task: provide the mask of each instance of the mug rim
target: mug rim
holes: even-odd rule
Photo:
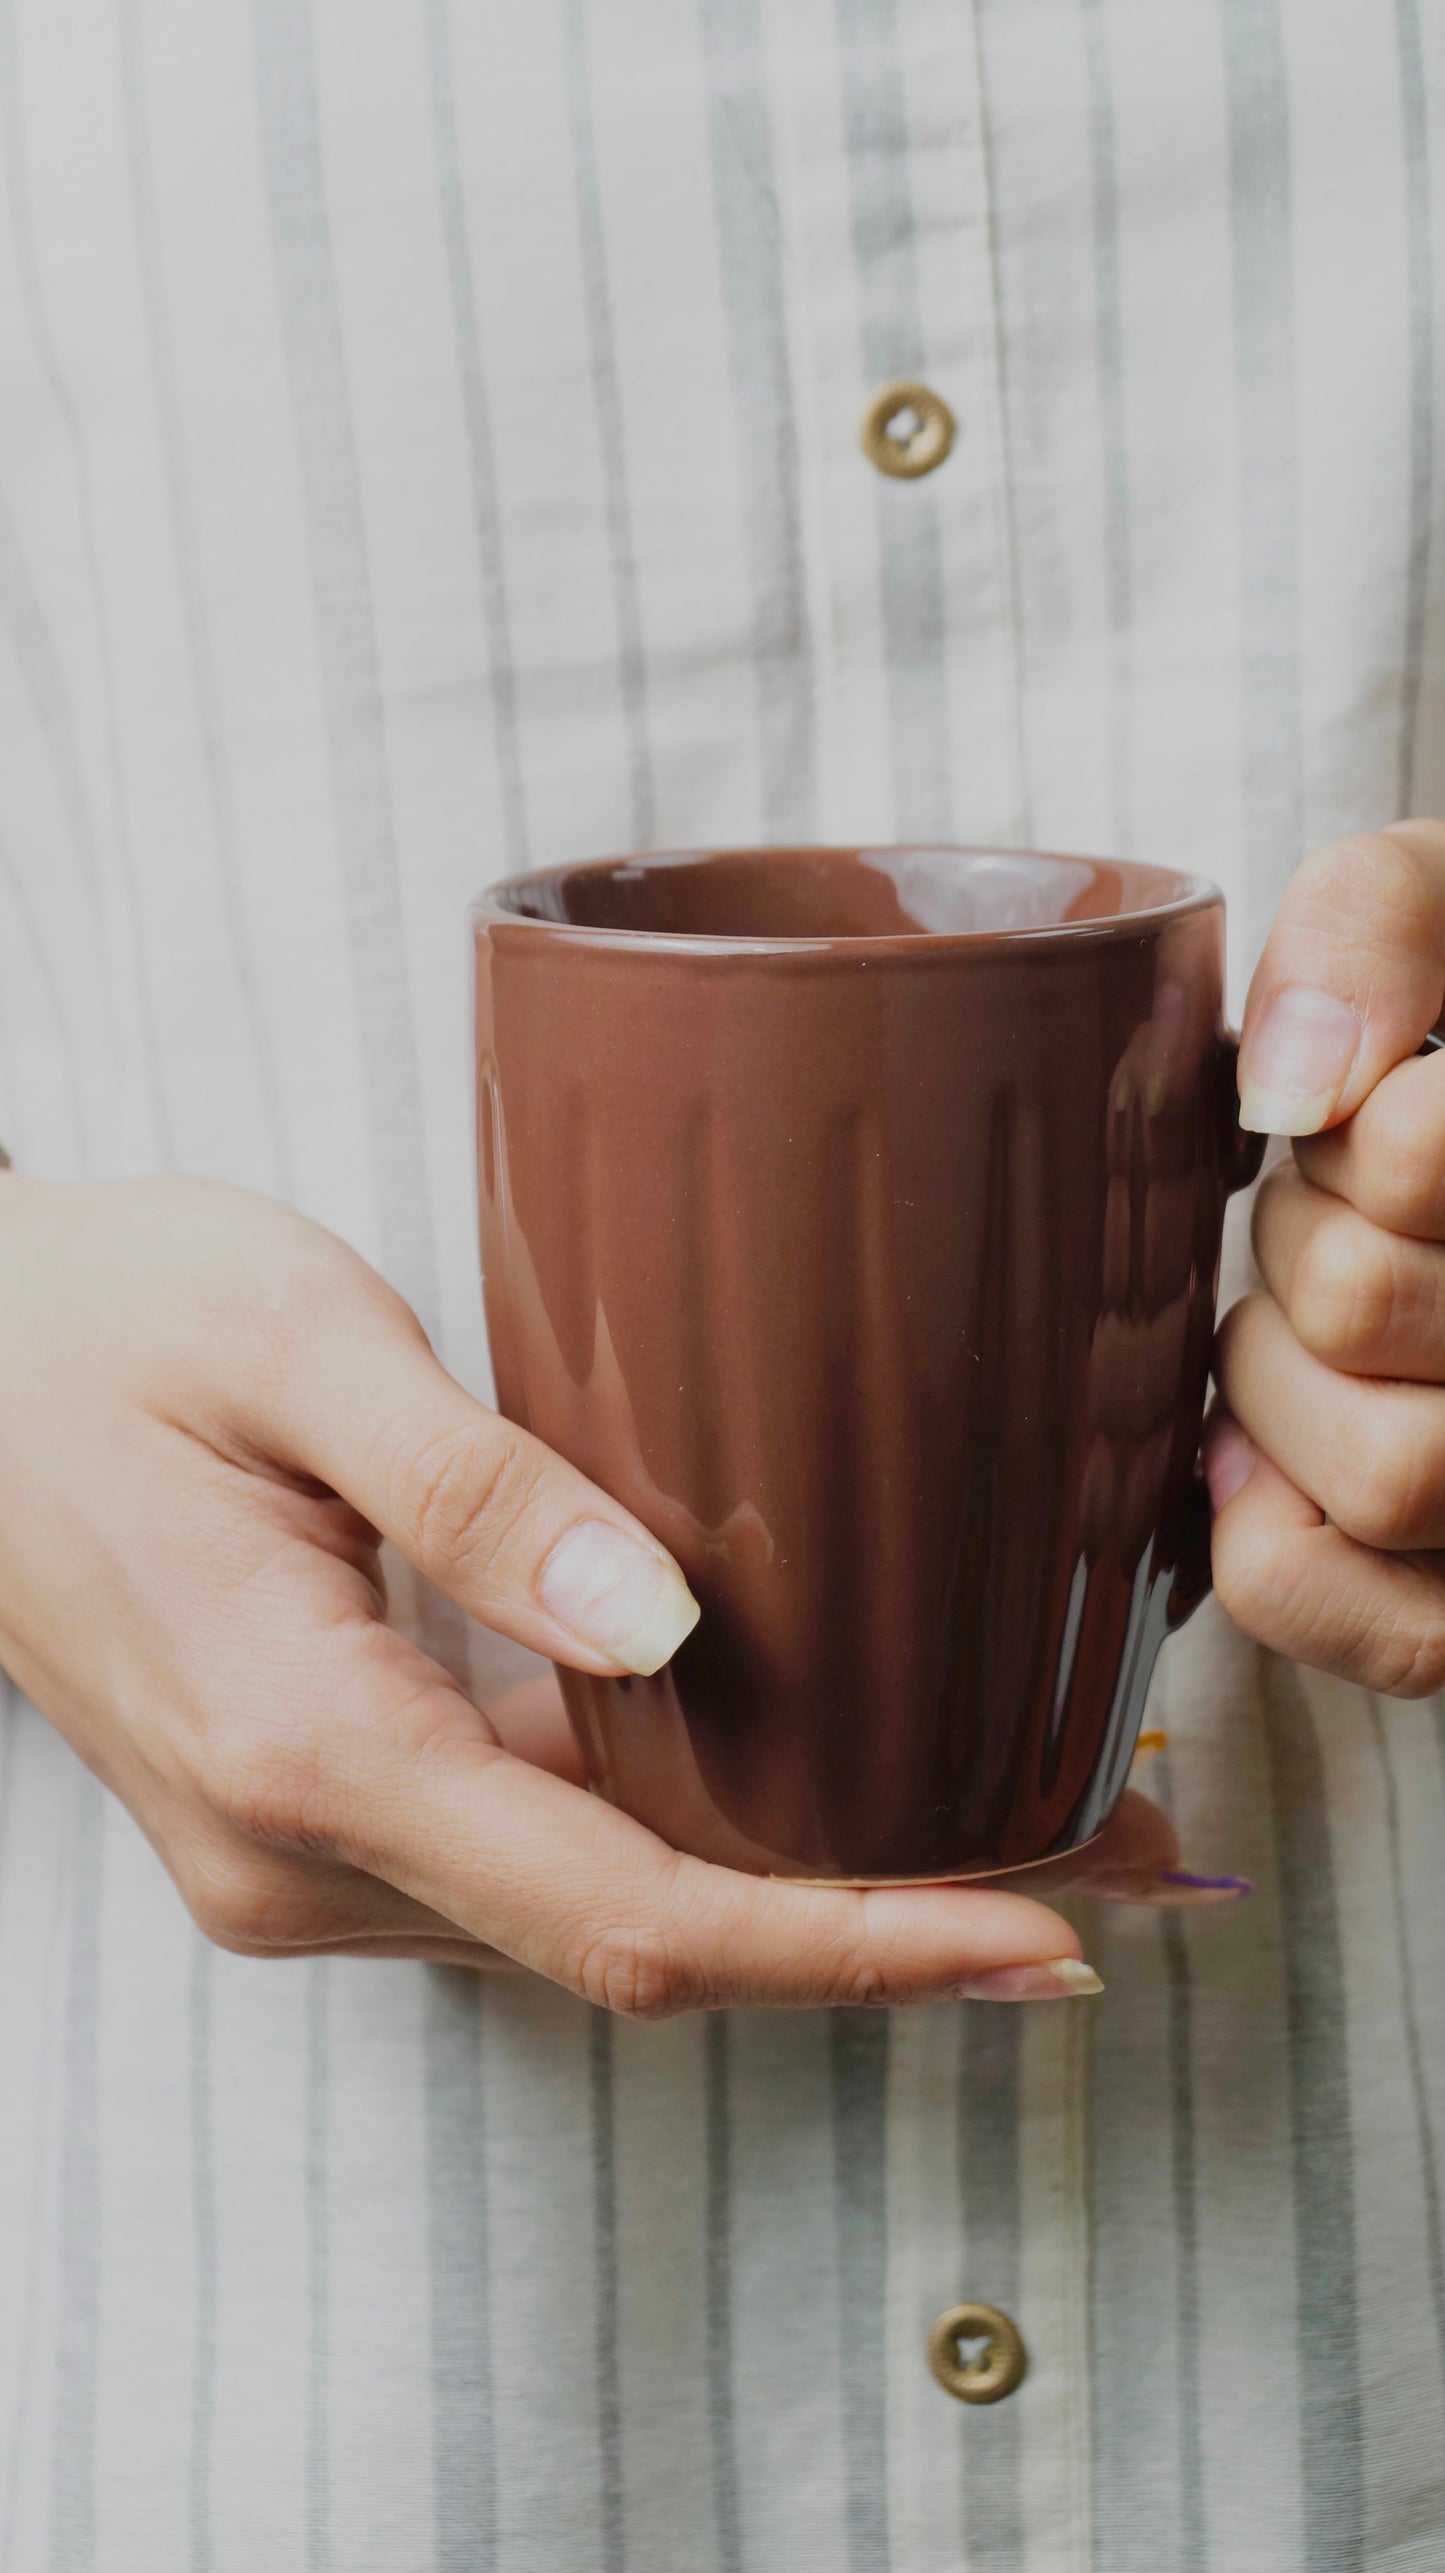
[[[1112,942],[1129,939],[1186,916],[1224,905],[1222,889],[1208,878],[1182,870],[1091,854],[1035,849],[1003,849],[987,843],[889,841],[870,843],[735,843],[565,860],[507,875],[488,886],[467,907],[470,928],[539,933],[564,943],[626,952],[696,954],[723,953],[838,957],[884,951],[890,956]],[[644,929],[548,919],[510,907],[506,899],[527,886],[587,873],[707,863],[717,858],[774,857],[893,856],[924,848],[952,855],[1026,857],[1050,865],[1108,866],[1129,877],[1171,877],[1176,893],[1111,915],[1035,925],[971,930],[784,934]]]

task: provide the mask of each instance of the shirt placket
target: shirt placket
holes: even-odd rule
[[[1018,842],[1027,836],[1012,538],[985,124],[973,13],[928,1],[770,0],[768,40],[778,107],[778,156],[818,690],[822,830],[831,837]],[[873,397],[900,379],[942,399],[956,430],[931,471],[900,480],[869,462],[859,430]]]
[[[985,119],[973,11],[919,0],[771,0],[765,27],[771,62],[817,697],[821,834],[838,840],[959,838],[1017,844],[1028,837],[1013,546]],[[1025,2013],[1009,2036],[976,2041],[968,2008],[900,2014],[891,2022],[886,2095],[884,2353],[888,2558],[894,2573],[1014,2561],[1035,2573],[1075,2573],[1091,2550],[1083,2013],[1066,2008]],[[928,2370],[928,2332],[944,2309],[975,2301],[1010,2311],[1029,2352],[1023,2386],[988,2407],[954,2401]],[[900,380],[939,398],[954,427],[932,469],[908,478],[870,463],[859,426],[881,389]],[[872,440],[887,423],[887,399],[874,409]]]

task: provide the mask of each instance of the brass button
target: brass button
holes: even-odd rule
[[[934,470],[949,454],[957,426],[948,405],[930,388],[918,382],[900,380],[885,384],[871,397],[863,413],[859,434],[864,455],[882,472],[895,478],[916,478]]]
[[[1009,2316],[989,2305],[969,2303],[951,2308],[939,2317],[928,2336],[928,2360],[935,2377],[948,2393],[969,2404],[989,2404],[1003,2399],[1017,2389],[1027,2369],[1027,2355],[1020,2334]]]

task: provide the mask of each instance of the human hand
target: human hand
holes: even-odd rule
[[[674,1564],[637,1523],[556,1456],[469,1399],[439,1365],[404,1302],[334,1236],[268,1201],[199,1180],[60,1187],[8,1175],[0,1187],[0,1660],[134,1814],[163,1857],[201,1927],[222,1946],[260,1957],[329,1952],[478,1964],[512,1959],[613,2008],[645,2016],[716,2003],[903,2001],[974,1991],[1010,1999],[1093,1988],[1069,1925],[1016,1887],[857,1892],[771,1883],[681,1857],[569,1778],[565,1740],[535,1689],[497,1728],[418,1647],[384,1625],[378,1531],[482,1622],[586,1670],[652,1669],[683,1639],[697,1613]],[[1166,1819],[1135,1796],[1071,1872],[1115,1896],[1186,1900]],[[1045,1889],[1069,1879],[1063,1864],[1038,1876]]]
[[[1236,1304],[1222,1326],[1215,1370],[1224,1400],[1207,1427],[1203,1457],[1215,1507],[1214,1582],[1222,1603],[1245,1632],[1287,1654],[1390,1694],[1425,1695],[1445,1684],[1445,1054],[1417,1055],[1445,995],[1445,824],[1421,820],[1322,849],[1293,878],[1250,989],[1240,1056],[1242,1119],[1249,1128],[1295,1136],[1293,1156],[1265,1176],[1254,1209],[1254,1249],[1267,1289]]]

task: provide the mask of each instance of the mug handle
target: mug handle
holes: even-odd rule
[[[1185,1500],[1181,1543],[1166,1609],[1167,1630],[1172,1633],[1185,1623],[1212,1588],[1210,1557],[1212,1514],[1207,1485],[1197,1466]],[[1237,1065],[1240,1039],[1231,1031],[1226,1033],[1221,1052],[1221,1080],[1219,1097],[1220,1167],[1226,1196],[1251,1185],[1260,1171],[1268,1138],[1242,1130],[1238,1118]]]

